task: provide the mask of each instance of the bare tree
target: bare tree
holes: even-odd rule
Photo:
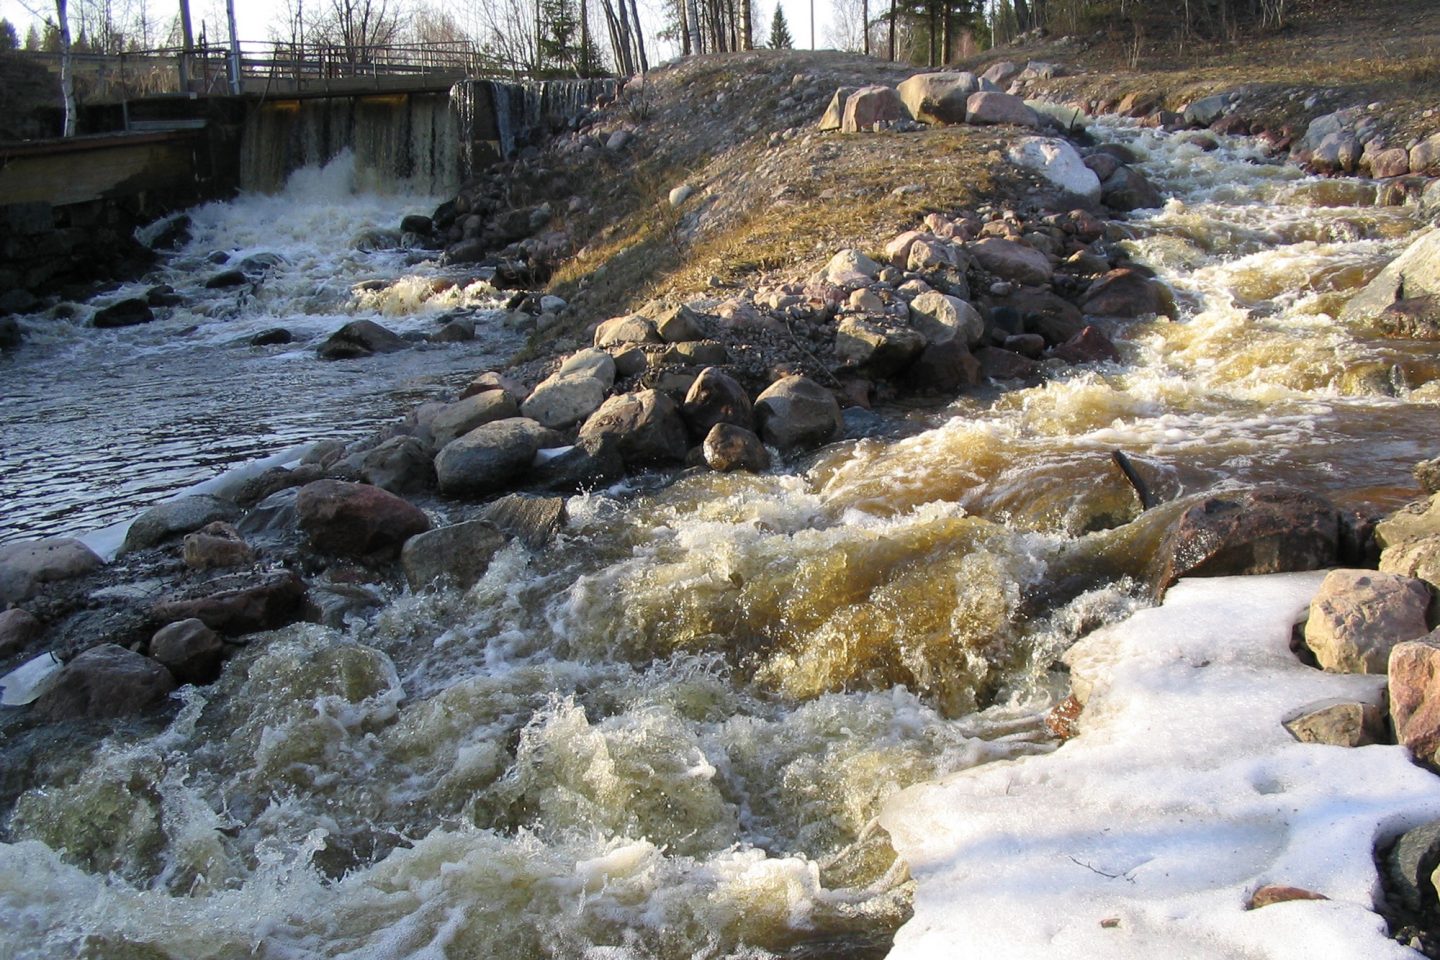
[[[56,0],[56,7],[61,57],[61,86],[64,105],[63,137],[73,137],[76,132],[76,105],[74,92],[73,69],[71,50],[72,46],[68,15],[67,0]]]

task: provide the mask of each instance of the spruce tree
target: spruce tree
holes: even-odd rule
[[[19,38],[15,27],[6,19],[0,19],[0,52],[9,52],[19,49]]]
[[[777,3],[771,27],[769,46],[773,49],[792,49],[794,45],[782,7]]]

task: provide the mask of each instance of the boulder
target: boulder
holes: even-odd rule
[[[1426,583],[1435,591],[1440,592],[1440,535],[1421,538],[1409,539],[1383,549],[1378,566],[1381,572],[1417,579]]]
[[[897,268],[904,269],[908,266],[911,248],[915,242],[929,236],[920,231],[911,230],[898,235],[886,244],[885,253],[888,263]]]
[[[163,704],[177,684],[166,668],[158,662],[115,644],[106,643],[87,649],[66,665],[52,686],[34,702],[33,715],[52,722],[79,719],[112,719],[136,714]]]
[[[241,511],[234,502],[209,494],[197,494],[174,499],[148,509],[135,520],[127,531],[121,553],[127,553],[154,546],[171,537],[191,532],[216,521],[232,522],[238,519]]]
[[[270,328],[255,335],[250,339],[249,345],[257,347],[288,344],[294,341],[294,336],[287,328]]]
[[[447,322],[434,334],[429,338],[432,343],[461,343],[473,341],[475,337],[475,325],[473,321],[462,319],[455,319]]]
[[[1193,101],[1185,107],[1182,114],[1185,124],[1196,127],[1207,127],[1214,123],[1232,109],[1237,99],[1233,94],[1226,93],[1209,96]]]
[[[375,562],[393,560],[398,556],[405,540],[430,528],[430,521],[424,512],[404,499],[373,485],[326,479],[314,482],[301,488],[296,500],[297,522],[314,549],[321,553]]]
[[[875,320],[852,316],[841,318],[837,328],[835,343],[836,356],[843,362],[852,365],[870,377],[887,378],[904,369],[926,347],[926,337],[919,331]]]
[[[293,571],[278,570],[249,574],[227,575],[188,588],[184,593],[164,598],[151,609],[154,618],[163,623],[197,618],[211,629],[223,634],[233,636],[278,628],[298,620],[303,613],[306,590],[305,582]]]
[[[255,552],[244,540],[234,526],[224,521],[216,521],[186,536],[182,542],[182,558],[188,568],[199,570],[248,565],[255,561]]]
[[[1434,458],[1417,463],[1412,470],[1414,478],[1424,491],[1430,494],[1440,493],[1440,458]]]
[[[985,327],[983,319],[970,303],[959,298],[933,291],[916,296],[910,303],[910,323],[924,338],[928,345],[938,344],[957,339],[963,346],[970,347],[979,343],[983,336]]]
[[[868,132],[880,125],[890,124],[910,118],[903,102],[895,90],[887,86],[873,85],[859,88],[847,98],[842,119],[841,130],[846,133]]]
[[[698,340],[672,344],[659,354],[651,357],[657,357],[660,364],[678,364],[692,366],[710,366],[729,362],[729,352],[721,342],[709,340]]]
[[[1113,342],[1095,325],[1088,325],[1066,342],[1051,349],[1050,356],[1072,364],[1079,364],[1105,362],[1120,362],[1120,354]]]
[[[478,518],[488,522],[506,535],[521,540],[530,550],[542,549],[569,520],[564,498],[536,496],[516,493],[506,495],[487,505]]]
[[[950,396],[978,385],[981,377],[981,365],[959,337],[927,346],[905,372],[903,382],[906,389],[914,393]]]
[[[694,194],[695,188],[688,184],[681,184],[668,191],[667,198],[668,204],[672,207],[677,207],[682,205],[688,198]]]
[[[988,346],[976,350],[974,355],[979,365],[981,377],[993,380],[1027,380],[1038,376],[1041,367],[1036,361],[1010,350]]]
[[[477,519],[431,530],[411,538],[401,552],[401,564],[411,589],[418,590],[437,583],[468,589],[485,574],[494,556],[507,543],[504,534],[488,521]]]
[[[1062,139],[1039,137],[1024,137],[1012,145],[1006,153],[1010,161],[1020,167],[1034,171],[1063,192],[1089,203],[1099,202],[1102,193],[1100,180],[1070,143]]]
[[[531,466],[537,452],[548,441],[548,432],[540,423],[518,416],[485,424],[446,445],[436,457],[435,464],[440,492],[448,496],[475,497],[503,489],[525,474]]]
[[[1417,915],[1433,913],[1436,891],[1432,878],[1440,862],[1440,821],[1434,821],[1411,829],[1399,837],[1394,845],[1385,854],[1383,863],[1389,884],[1389,892],[1393,892],[1408,910]]]
[[[755,403],[755,412],[760,435],[767,443],[785,451],[818,446],[830,441],[842,430],[843,424],[838,403],[831,392],[812,380],[800,375],[793,375],[777,381],[760,394]]]
[[[237,267],[212,274],[206,281],[204,285],[206,289],[227,289],[245,285],[250,282],[245,272]]]
[[[820,131],[840,130],[843,124],[845,106],[849,98],[857,88],[853,87],[839,87],[832,96],[819,124]]]
[[[947,73],[918,74],[898,84],[897,93],[913,118],[926,124],[960,124],[966,122],[966,106],[969,96],[978,91],[978,80],[973,74],[965,72]]]
[[[1038,286],[1048,283],[1053,273],[1053,268],[1048,257],[1043,253],[1022,243],[993,237],[970,243],[967,248],[984,269],[998,277],[1021,284]]]
[[[629,315],[610,319],[603,322],[596,328],[593,341],[594,348],[602,348],[631,343],[659,343],[663,342],[653,321],[640,315]]]
[[[1440,494],[1413,502],[1390,515],[1376,525],[1375,538],[1378,545],[1384,550],[1408,541],[1440,537]]]
[[[1398,643],[1391,649],[1388,663],[1390,718],[1398,742],[1410,749],[1416,759],[1433,767],[1440,766],[1440,629],[1420,639]]]
[[[1386,742],[1388,738],[1383,688],[1377,687],[1374,701],[1353,699],[1332,698],[1307,705],[1294,713],[1282,723],[1298,742],[1348,747],[1356,747]]]
[[[321,581],[311,585],[307,600],[305,620],[339,630],[347,629],[351,622],[357,619],[364,621],[385,603],[384,593],[375,585],[349,582]]]
[[[1409,148],[1407,159],[1408,168],[1411,172],[1422,173],[1433,173],[1440,169],[1440,134],[1433,134]]]
[[[1308,161],[1310,168],[1319,173],[1352,173],[1356,171],[1363,153],[1363,146],[1352,131],[1342,131],[1326,135],[1308,154]]]
[[[1426,584],[1416,579],[1366,570],[1339,569],[1329,572],[1312,603],[1304,631],[1305,641],[1321,667],[1330,672],[1359,673],[1384,673],[1391,649],[1396,643],[1415,639],[1427,634],[1426,613],[1432,594]]]
[[[520,408],[506,391],[496,390],[476,394],[446,405],[437,412],[428,427],[436,450],[441,449],[454,440],[484,424],[521,415]]]
[[[129,298],[98,310],[92,319],[92,326],[103,329],[110,329],[134,326],[153,322],[155,316],[148,302],[142,298]]]
[[[20,346],[23,335],[22,327],[14,317],[4,316],[0,318],[0,351],[11,351],[16,349]]]
[[[660,337],[666,343],[678,343],[705,339],[705,335],[699,314],[686,305],[660,305],[652,308],[647,306],[645,313],[651,318]]]
[[[371,320],[360,319],[349,322],[331,335],[316,351],[320,359],[333,360],[362,358],[378,353],[391,353],[405,348],[406,344],[403,339],[386,328]]]
[[[519,413],[547,427],[557,429],[568,427],[585,419],[597,410],[605,400],[606,388],[601,379],[583,374],[563,375],[557,374],[539,383],[521,407]]]
[[[198,619],[189,619],[168,624],[155,633],[150,642],[150,656],[165,667],[179,683],[208,684],[218,677],[224,653],[224,644],[220,636]]]
[[[1009,86],[1012,81],[1021,74],[1023,67],[1012,61],[999,61],[989,66],[980,76],[980,79],[988,81],[1003,89]]]
[[[1094,173],[1101,182],[1103,188],[1104,181],[1120,169],[1123,164],[1111,154],[1100,152],[1096,152],[1084,157],[1084,165]]]
[[[1130,211],[1138,209],[1158,208],[1164,205],[1164,200],[1159,192],[1142,173],[1132,167],[1120,166],[1109,177],[1104,179],[1101,185],[1101,200],[1106,206],[1119,211]]]
[[[705,462],[711,469],[720,472],[743,470],[749,472],[762,472],[770,467],[770,457],[759,437],[751,431],[743,427],[728,423],[716,423],[705,437],[702,446],[702,451]]]
[[[668,395],[657,390],[651,389],[610,398],[584,423],[579,432],[579,439],[598,440],[607,436],[615,438],[618,452],[627,465],[639,466],[683,460],[688,449],[686,428],[678,407]]]
[[[609,484],[624,476],[625,464],[619,453],[615,438],[606,436],[596,440],[583,440],[554,452],[542,451],[531,474],[530,483],[534,488],[567,494]]]
[[[429,489],[434,485],[434,469],[431,455],[426,445],[417,437],[403,435],[390,438],[360,456],[358,465],[359,475],[364,482],[396,495],[416,493]]]
[[[1180,577],[1244,575],[1324,569],[1335,566],[1338,559],[1341,521],[1338,510],[1326,499],[1312,492],[1271,484],[1196,498],[1177,518],[1154,557],[1150,579],[1157,600]]]
[[[868,285],[876,279],[881,269],[881,265],[859,250],[851,248],[839,251],[831,259],[823,271],[824,281],[847,291]]]
[[[597,348],[586,348],[571,355],[562,363],[553,376],[558,377],[581,376],[591,377],[600,382],[605,390],[609,390],[614,384],[617,372],[616,363],[611,354]]]
[[[476,376],[461,393],[462,399],[482,393],[494,391],[503,391],[518,405],[529,393],[521,382],[511,377],[494,371],[486,371]]]
[[[1396,301],[1385,308],[1377,315],[1372,323],[1375,330],[1383,336],[1392,338],[1428,341],[1440,341],[1440,296],[1429,295],[1417,297],[1409,297]]]
[[[43,633],[43,626],[40,621],[27,611],[18,607],[0,611],[0,659],[7,658],[21,652]]]
[[[102,560],[79,540],[64,538],[47,539],[0,545],[0,603],[18,603],[35,595],[43,584],[76,578],[92,572],[104,565]]]
[[[1174,297],[1163,283],[1129,268],[1117,268],[1092,282],[1080,299],[1081,310],[1088,316],[1131,318],[1147,316],[1175,316]]]
[[[1408,152],[1403,148],[1380,148],[1366,155],[1372,177],[1379,179],[1385,179],[1407,175],[1410,171],[1409,158]]]
[[[974,125],[1008,124],[1029,127],[1040,127],[1040,120],[1036,112],[1018,97],[1004,93],[989,91],[981,91],[972,94],[967,98],[965,108],[966,123]]]
[[[689,388],[681,407],[682,415],[693,436],[704,437],[719,423],[731,424],[749,430],[754,426],[753,406],[745,390],[733,377],[715,367],[706,367]]]
[[[1440,296],[1440,228],[1432,228],[1422,234],[1347,302],[1341,313],[1342,322],[1371,320],[1398,300],[1424,296]]]

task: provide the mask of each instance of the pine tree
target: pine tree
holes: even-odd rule
[[[28,52],[39,52],[42,46],[39,32],[33,22],[29,28],[26,37],[24,49]]]
[[[9,52],[19,49],[19,38],[15,27],[6,19],[0,19],[0,52]]]
[[[771,26],[769,45],[772,49],[793,49],[794,42],[789,30],[782,7],[777,3]]]

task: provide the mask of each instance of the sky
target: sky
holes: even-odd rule
[[[796,47],[811,48],[810,26],[812,1],[815,19],[816,45],[823,48],[832,13],[832,0],[780,0]],[[271,26],[285,22],[286,0],[235,0],[237,31],[241,40],[262,42],[270,38]],[[15,25],[22,41],[30,24],[54,12],[54,0],[0,0],[0,16]],[[223,0],[191,0],[191,14],[194,31],[198,34],[204,20],[212,38],[225,37]],[[767,37],[776,0],[758,0],[753,28],[758,41]],[[647,22],[659,23],[659,0],[637,0]],[[178,11],[178,3],[151,0],[150,8],[156,15],[169,19],[171,9]],[[662,46],[658,56],[652,52],[652,62],[658,62],[679,52],[672,46]]]

